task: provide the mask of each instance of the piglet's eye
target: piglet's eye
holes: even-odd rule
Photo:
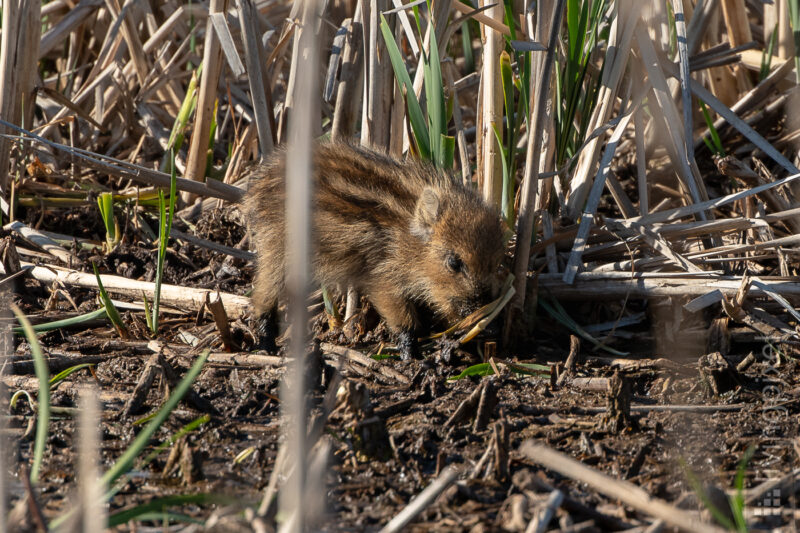
[[[447,256],[446,264],[449,270],[455,273],[462,271],[464,266],[462,260],[456,255],[452,254]]]

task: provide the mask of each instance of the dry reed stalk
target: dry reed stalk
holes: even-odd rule
[[[353,98],[354,91],[363,86],[364,69],[363,64],[364,59],[363,34],[363,13],[360,2],[356,7],[353,18],[346,35],[342,57],[342,63],[336,91],[336,100],[330,138],[335,141],[351,139],[355,132],[356,120],[360,113],[361,98]]]
[[[610,168],[610,164],[623,133],[633,115],[629,111],[616,127],[611,137],[606,145],[604,153],[587,199],[586,205],[580,218],[580,223],[564,274],[563,279],[566,283],[572,283],[582,262],[582,256],[603,190],[606,184]],[[643,95],[638,93],[634,98],[633,105],[637,105]]]
[[[84,165],[110,175],[128,179],[141,183],[163,187],[169,187],[170,179],[168,174],[137,165],[121,160],[84,150],[67,146],[49,141],[26,130],[0,119],[0,125],[23,134],[22,140],[29,143],[34,141],[45,145],[56,150],[58,156],[62,153],[81,158]],[[182,178],[177,178],[177,189],[201,196],[209,196],[235,202],[242,198],[243,191],[237,187],[211,180],[205,184],[192,181]],[[0,135],[0,138],[11,138],[7,135]]]
[[[363,37],[363,15],[362,4],[358,3],[351,23],[348,25],[344,43],[340,76],[339,76],[331,135],[333,141],[350,140],[355,132],[356,120],[360,110],[361,99],[352,97],[353,92],[365,84]],[[355,313],[358,307],[359,296],[356,290],[349,286],[346,297],[345,322],[349,320]],[[397,95],[395,93],[395,103],[398,103]],[[402,104],[402,97],[398,101]]]
[[[455,65],[451,62],[447,62],[442,65],[443,67],[442,71],[446,82],[447,91],[451,94],[453,104],[453,118],[456,131],[456,139],[462,179],[462,183],[467,186],[471,185],[472,179],[472,174],[466,137],[464,129],[458,93],[454,85],[454,77],[453,73],[456,69]]]
[[[609,37],[609,49],[596,104],[586,131],[593,131],[610,120],[620,91],[622,78],[628,66],[634,29],[639,22],[639,14],[643,3],[634,0],[627,0],[617,4],[618,16],[614,17]],[[592,186],[591,182],[602,147],[601,137],[590,140],[579,157],[575,172],[570,180],[567,202],[567,209],[574,217],[583,206]]]
[[[66,285],[92,289],[97,289],[97,280],[94,274],[86,273],[53,265],[39,266],[22,261],[21,266],[35,279],[43,283],[48,284],[55,282]],[[198,289],[176,285],[162,284],[161,289],[161,303],[195,312],[204,305],[208,289]],[[123,295],[135,299],[140,299],[143,294],[152,299],[155,289],[155,283],[135,280],[113,275],[101,275],[101,279],[106,290],[111,294]],[[250,299],[246,297],[222,292],[220,295],[224,303],[226,311],[231,318],[240,318],[248,314],[251,309]],[[7,274],[5,268],[0,265],[0,273]]]
[[[289,454],[288,462],[295,469],[280,492],[280,510],[288,518],[280,530],[301,532],[315,523],[313,509],[303,509],[303,501],[320,501],[322,486],[308,484],[306,463],[310,450],[306,438],[308,418],[305,401],[305,372],[308,312],[305,304],[311,281],[311,258],[312,198],[313,192],[312,167],[313,133],[319,127],[317,78],[318,60],[318,46],[315,29],[320,13],[320,1],[306,0],[301,4],[302,12],[301,25],[298,29],[293,57],[302,57],[304,61],[293,61],[292,66],[295,71],[289,75],[296,81],[293,87],[292,101],[297,105],[291,112],[286,167],[286,235],[288,323],[292,332],[288,350],[293,358],[281,391],[282,405],[288,423],[285,428]]]
[[[531,460],[566,477],[586,483],[593,489],[615,500],[619,500],[643,513],[663,520],[671,526],[697,533],[722,533],[726,531],[716,526],[700,521],[695,515],[677,508],[662,500],[652,497],[643,489],[629,482],[615,479],[547,446],[528,440],[521,447],[521,451]]]
[[[727,31],[728,40],[733,47],[737,46],[753,41],[747,9],[744,0],[721,0],[721,7]],[[752,84],[745,70],[740,65],[734,65],[733,70],[737,81],[737,85],[739,93],[747,92],[752,88]]]
[[[554,297],[566,300],[601,300],[607,298],[660,298],[682,296],[691,297],[704,295],[718,290],[725,296],[737,295],[742,282],[742,276],[721,276],[712,272],[693,275],[686,273],[668,273],[624,272],[616,270],[600,272],[580,272],[572,284],[568,284],[558,275],[540,274],[537,279],[540,289],[546,289]],[[791,278],[772,278],[762,277],[761,280],[769,290],[784,297],[797,301],[800,296],[800,284]],[[750,296],[768,296],[762,288],[755,287],[750,290]]]
[[[4,231],[17,233],[23,238],[46,251],[46,252],[69,266],[81,264],[81,260],[74,254],[65,249],[57,243],[42,233],[18,221],[15,221],[3,226]]]
[[[107,521],[104,495],[107,489],[103,486],[97,460],[100,455],[100,422],[102,418],[98,406],[96,391],[88,387],[81,390],[79,402],[78,461],[78,469],[77,482],[79,494],[80,520],[82,531],[86,533],[90,533],[105,530]]]
[[[380,533],[396,533],[404,530],[410,524],[413,519],[431,505],[441,493],[457,480],[459,472],[455,467],[449,466],[429,485],[418,495],[411,500],[408,505],[380,530]]]
[[[261,59],[261,45],[259,36],[257,11],[253,0],[237,0],[237,8],[243,37],[249,84],[258,135],[258,139],[262,158],[269,154],[273,148],[273,140],[269,115],[273,112],[267,105]]]
[[[78,29],[82,25],[87,23],[98,8],[103,5],[103,0],[81,0],[78,4],[42,35],[39,46],[39,53],[40,57],[46,55],[65,39],[67,35]],[[42,16],[44,16],[46,7],[54,3],[50,3],[45,5],[42,11]]]
[[[40,15],[42,3],[38,0],[6,0],[2,7],[2,34],[0,38],[0,117],[12,123],[30,128],[34,109],[34,86],[36,78],[39,54],[38,49],[41,32]],[[0,137],[0,196],[8,196],[8,185],[11,142],[7,137]],[[0,134],[8,131],[5,127],[0,127]]]
[[[498,143],[496,132],[502,137],[503,127],[503,99],[500,70],[500,56],[504,45],[502,35],[487,26],[482,26],[484,49],[482,59],[483,63],[481,74],[482,95],[479,112],[482,116],[480,129],[482,152],[482,158],[478,162],[480,170],[479,181],[481,185],[483,198],[491,205],[500,206],[502,191],[502,168],[501,147]],[[495,20],[503,20],[503,6],[491,0],[484,0],[482,6],[495,5],[485,12]]]
[[[522,311],[525,301],[526,275],[528,264],[535,212],[536,196],[538,185],[540,156],[542,149],[543,130],[542,125],[549,93],[550,81],[563,14],[566,5],[564,0],[559,0],[553,8],[552,20],[548,42],[548,49],[540,72],[533,72],[531,77],[530,98],[531,117],[529,121],[530,127],[528,138],[524,176],[522,184],[521,201],[518,215],[517,234],[514,256],[514,284],[515,294],[508,312],[503,335],[504,340],[508,340],[514,313]],[[537,36],[540,42],[543,36]]]
[[[214,29],[212,19],[208,18],[206,26],[203,61],[203,69],[197,96],[197,107],[186,165],[185,180],[204,182],[207,160],[210,129],[216,107],[217,89],[222,68],[222,53],[220,44]],[[209,14],[226,12],[228,0],[211,0],[209,8]],[[192,204],[196,198],[195,194],[187,192],[182,192],[181,197],[186,204]]]
[[[649,212],[649,193],[647,181],[647,166],[645,144],[645,130],[643,112],[640,106],[634,112],[634,128],[636,155],[637,183],[638,187],[639,207],[639,215],[647,215]]]
[[[658,107],[651,107],[651,112],[657,110],[667,127],[668,150],[673,156],[673,163],[676,167],[676,171],[682,185],[688,193],[687,202],[692,203],[697,203],[708,199],[705,183],[696,171],[696,166],[693,161],[689,160],[683,135],[677,126],[682,123],[670,93],[664,73],[661,68],[661,63],[657,58],[656,52],[650,39],[643,27],[638,27],[635,31],[643,63],[647,71],[649,80],[652,85]],[[703,220],[709,217],[710,213],[701,213],[697,216]]]
[[[482,25],[489,27],[505,36],[510,36],[510,29],[503,23],[502,18],[498,20],[498,19],[481,12],[475,13],[475,10],[469,5],[459,2],[452,3],[452,7],[462,13],[462,14],[469,15]]]
[[[742,120],[710,92],[698,82],[690,78],[690,83],[691,89],[694,95],[702,100],[713,110],[718,114],[723,117],[746,138],[764,152],[779,165],[785,170],[791,173],[798,173],[800,170],[787,158],[748,124]],[[674,71],[674,65],[664,65],[668,68],[667,72],[671,75],[677,75]]]
[[[370,147],[380,150],[388,151],[391,137],[390,129],[392,104],[395,84],[392,68],[387,49],[380,30],[380,13],[388,8],[388,0],[362,1],[362,9],[365,14],[365,25],[364,30],[367,37],[366,73],[363,78],[365,84],[364,91],[366,96],[362,112],[361,144]],[[394,22],[387,20],[391,27]]]
[[[9,455],[7,451],[9,448],[7,436],[7,417],[1,414],[0,419],[0,533],[6,533],[6,519],[8,515],[7,506],[6,502],[10,501],[8,493],[8,487],[7,472],[15,469],[9,467],[7,463]],[[0,397],[4,398],[8,398],[5,382],[5,376],[9,361],[8,360],[12,344],[10,323],[4,322],[0,327],[0,342],[2,342],[2,355],[0,355]],[[11,313],[3,310],[2,317],[5,318]]]

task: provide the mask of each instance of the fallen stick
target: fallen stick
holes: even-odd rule
[[[521,451],[532,461],[564,476],[585,483],[598,492],[656,518],[661,519],[668,525],[696,533],[724,533],[724,529],[702,521],[691,514],[676,507],[660,499],[652,497],[643,489],[627,481],[618,480],[595,469],[589,467],[570,457],[547,446],[528,440],[521,447]]]
[[[621,273],[617,276],[611,275],[607,276],[599,275],[584,278],[585,274],[580,273],[573,284],[568,284],[562,281],[561,276],[541,273],[538,277],[538,288],[553,297],[567,299],[596,299],[633,297],[640,298],[686,296],[695,297],[717,290],[729,297],[736,294],[741,283],[741,276],[717,276],[710,279],[685,275],[672,278],[653,278],[627,273]],[[770,278],[761,277],[761,281],[770,291],[785,297],[800,298],[800,282],[792,281],[788,278]],[[762,287],[752,286],[749,293],[750,296],[769,296]],[[622,275],[628,279],[619,279]]]
[[[50,283],[57,281],[66,285],[97,290],[97,280],[94,274],[86,273],[51,265],[39,266],[25,262],[20,265],[34,278],[44,283]],[[193,311],[197,311],[204,306],[207,294],[217,292],[209,289],[201,289],[165,284],[161,284],[161,302],[167,305]],[[137,300],[141,299],[143,294],[152,299],[155,291],[155,283],[129,279],[119,276],[104,274],[100,276],[105,289],[110,293],[124,295]],[[240,318],[249,313],[251,306],[249,298],[229,293],[219,293],[219,297],[222,301],[228,316],[233,319]],[[0,265],[0,273],[6,274],[5,269]]]
[[[434,501],[436,497],[454,482],[460,473],[454,467],[448,467],[436,480],[429,485],[417,496],[399,513],[385,526],[380,531],[380,533],[392,533],[401,531],[418,515]]]
[[[409,378],[387,365],[373,359],[356,350],[328,343],[323,343],[319,346],[324,353],[333,354],[357,363],[371,370],[378,372],[395,381],[405,384],[410,384]]]
[[[71,252],[65,249],[52,239],[43,233],[28,226],[18,221],[14,221],[3,226],[3,230],[12,231],[18,234],[23,238],[41,248],[51,255],[67,264],[80,264],[81,260]]]

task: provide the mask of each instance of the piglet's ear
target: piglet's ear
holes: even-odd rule
[[[411,232],[425,241],[429,240],[433,226],[439,218],[440,214],[440,201],[435,191],[430,187],[425,187],[417,203],[415,210],[414,218],[411,224]]]

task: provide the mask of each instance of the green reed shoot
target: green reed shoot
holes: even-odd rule
[[[759,74],[759,81],[763,81],[768,76],[770,72],[772,60],[774,56],[774,48],[776,43],[778,31],[778,24],[776,23],[771,33],[766,49],[763,51],[762,56]]]
[[[152,310],[152,317],[150,323],[152,334],[157,334],[162,281],[164,272],[164,266],[169,238],[172,226],[176,200],[176,184],[177,176],[174,162],[175,158],[175,151],[171,150],[170,158],[171,162],[169,201],[165,199],[163,191],[159,190],[159,244],[158,251],[154,298]]]
[[[700,104],[704,119],[709,130],[710,140],[706,137],[703,137],[703,141],[712,153],[721,157],[726,155],[725,151],[722,145],[721,140],[708,111],[707,107],[701,99]]]
[[[561,65],[559,74],[556,78],[556,91],[559,104],[555,106],[556,116],[556,164],[560,167],[575,154],[585,138],[592,110],[596,102],[596,96],[599,85],[599,78],[587,78],[587,71],[593,50],[600,37],[602,16],[606,5],[606,0],[594,0],[587,2],[576,0],[568,0],[566,10],[567,36],[566,41],[567,57],[558,61]]]
[[[103,306],[102,308],[70,318],[34,325],[32,327],[33,331],[37,333],[41,333],[66,327],[69,327],[82,324],[89,321],[99,318],[107,314],[106,310]],[[12,328],[12,331],[16,334],[24,334],[24,329],[20,326]]]
[[[106,232],[106,239],[105,243],[107,252],[110,252],[120,239],[120,231],[116,220],[114,216],[113,197],[112,192],[102,192],[97,199],[98,205],[105,228]]]
[[[103,302],[106,313],[120,336],[124,338],[128,338],[128,332],[117,309],[115,307],[103,285],[99,272],[95,263],[92,263],[93,268],[97,281],[101,299]]]
[[[32,326],[28,319],[16,305],[12,304],[12,309],[23,330],[30,347],[36,374],[39,386],[37,408],[37,420],[32,463],[30,473],[30,479],[33,484],[38,482],[40,472],[49,429],[50,413],[50,390],[48,365]]]
[[[107,472],[102,477],[102,484],[107,487],[111,485],[132,468],[136,459],[148,446],[151,440],[159,428],[166,420],[190,388],[202,369],[210,352],[207,348],[200,354],[186,374],[178,384],[171,395],[152,418],[150,422],[139,432],[133,441]],[[74,509],[59,516],[48,525],[51,530],[57,529],[71,517]],[[111,491],[106,494],[106,499],[110,498],[115,492]]]
[[[102,477],[103,483],[108,486],[115,482],[119,477],[128,472],[133,465],[135,460],[149,444],[151,439],[161,425],[169,416],[189,389],[200,372],[210,353],[207,348],[198,357],[192,366],[177,386],[172,394],[162,406],[150,422],[138,434],[131,444],[109,470]]]
[[[431,31],[430,53],[421,50],[427,116],[423,114],[421,106],[414,92],[412,82],[404,63],[402,55],[384,15],[381,14],[381,30],[397,81],[400,85],[404,96],[416,146],[421,158],[430,160],[439,168],[449,169],[453,166],[455,146],[455,137],[447,135],[448,115],[437,42],[435,31]],[[422,34],[418,8],[414,5],[413,10],[418,31]],[[430,1],[428,7],[431,13]]]

